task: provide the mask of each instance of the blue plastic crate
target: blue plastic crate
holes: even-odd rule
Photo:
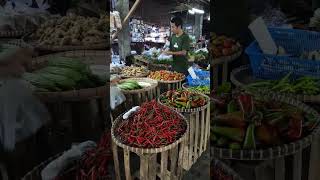
[[[293,77],[308,76],[312,76],[320,79],[320,61],[315,61],[306,59],[302,59],[298,58],[304,51],[312,51],[320,49],[320,33],[308,31],[300,30],[287,29],[273,28],[269,28],[270,33],[274,40],[277,46],[283,47],[288,55],[283,56],[279,56],[263,54],[257,42],[255,41],[249,45],[246,49],[246,53],[249,57],[253,75],[259,78],[268,79],[278,79],[284,76],[290,72],[292,72]]]
[[[189,74],[187,77],[187,79],[189,86],[203,86],[210,85],[210,73],[209,71],[195,70],[195,74],[200,78],[198,79],[193,79]]]

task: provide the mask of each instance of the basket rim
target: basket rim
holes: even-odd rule
[[[292,98],[296,98],[294,99],[300,100],[304,102],[320,102],[320,94],[318,95],[308,95],[300,94],[286,93],[282,93],[274,91],[267,90],[265,89],[261,89],[261,88],[257,90],[263,93],[266,93],[271,92],[277,94],[279,94],[285,96],[289,96]],[[251,70],[250,65],[243,65],[245,66],[240,66],[240,67],[233,70],[230,75],[230,81],[235,85],[238,87],[242,88],[246,86],[246,84],[242,83],[236,78],[238,76],[236,75],[242,72],[242,71]],[[251,84],[250,82],[249,84]]]
[[[107,82],[105,85],[93,88],[88,88],[76,90],[61,91],[51,92],[34,92],[35,95],[45,100],[78,100],[85,99],[89,98],[89,99],[97,97],[106,97],[107,95]],[[34,57],[32,60],[32,65],[38,64],[46,62],[49,58],[59,56],[68,57],[78,57],[77,54],[78,52],[80,56],[81,54],[81,57],[86,57],[99,56],[101,52],[101,54],[106,56],[105,51],[87,50],[78,50],[74,51],[70,51],[54,53],[42,56]],[[72,53],[69,56],[68,55],[68,53]],[[95,53],[90,53],[90,52],[94,52]]]
[[[172,149],[177,146],[186,139],[189,131],[189,124],[187,120],[182,114],[171,109],[171,110],[173,113],[177,113],[184,121],[185,122],[187,127],[183,135],[177,140],[173,143],[165,146],[164,147],[154,148],[138,148],[129,146],[124,144],[119,140],[116,137],[114,130],[116,126],[121,121],[123,121],[122,117],[124,113],[118,116],[112,125],[111,129],[111,133],[112,139],[114,143],[122,148],[138,154],[151,154],[164,152],[168,150]]]
[[[183,113],[189,113],[198,112],[202,111],[206,109],[210,106],[210,97],[202,93],[195,92],[191,92],[193,93],[201,96],[205,98],[206,100],[206,104],[203,106],[195,108],[185,109],[177,108],[166,105],[161,102],[160,99],[166,92],[165,92],[161,94],[160,95],[157,99],[158,99],[158,103],[162,105],[170,108],[173,109],[178,112]],[[185,91],[187,91],[186,89]]]
[[[120,90],[126,94],[134,94],[144,92],[146,92],[156,88],[158,86],[158,82],[157,81],[150,78],[144,77],[146,78],[128,78],[120,80],[119,82],[123,82],[127,80],[134,80],[138,81],[141,80],[141,81],[145,80],[147,82],[151,83],[151,86],[143,88],[144,89],[132,90]]]
[[[312,108],[303,103],[299,101],[286,96],[280,95],[273,93],[264,93],[260,92],[260,93],[253,94],[263,98],[263,100],[271,99],[278,102],[285,103],[297,107],[307,113],[312,114],[316,117],[318,122],[315,128],[306,136],[296,141],[268,148],[263,149],[251,150],[246,150],[242,149],[238,150],[234,150],[226,148],[215,147],[211,145],[210,151],[212,156],[216,158],[226,159],[247,160],[266,160],[278,158],[286,156],[291,155],[304,149],[310,146],[315,136],[318,136],[320,132],[320,125],[319,127],[320,120],[320,116],[318,112]]]
[[[27,34],[32,31],[34,30],[31,29],[24,29],[26,30],[21,30],[5,31],[0,31],[0,38],[15,38],[22,37],[26,34]]]

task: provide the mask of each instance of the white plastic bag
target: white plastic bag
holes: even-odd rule
[[[123,103],[126,99],[126,98],[119,88],[115,86],[110,86],[110,106],[113,111],[117,106],[118,106]]]
[[[49,121],[50,116],[43,104],[40,103],[38,99],[33,96],[31,89],[28,88],[25,81],[18,79],[5,79],[0,79],[1,84],[0,91],[0,144],[5,150],[10,151],[14,149],[16,142],[23,140],[36,133],[36,131]]]

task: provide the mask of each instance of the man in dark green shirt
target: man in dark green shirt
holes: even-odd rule
[[[188,65],[187,52],[189,51],[190,47],[190,41],[189,37],[182,29],[182,23],[183,25],[182,19],[178,17],[175,17],[171,19],[171,30],[173,35],[170,38],[170,51],[165,51],[164,53],[168,55],[172,55],[173,57],[173,62],[172,66],[173,70],[182,73],[186,75],[188,74]]]

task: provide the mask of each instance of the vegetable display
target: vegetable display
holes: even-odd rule
[[[121,75],[125,77],[141,77],[146,76],[149,72],[147,68],[142,66],[141,67],[131,66],[127,66],[123,68],[121,72]]]
[[[194,87],[189,87],[187,88],[189,91],[198,92],[206,94],[210,94],[210,87],[208,86],[196,86]]]
[[[241,47],[239,43],[237,43],[234,39],[226,37],[227,36],[217,36],[215,33],[212,37],[211,45],[210,47],[210,51],[212,54],[213,58],[217,58],[225,56],[229,56],[234,54],[240,51]]]
[[[309,95],[318,95],[320,92],[320,83],[319,79],[317,79],[310,77],[305,76],[295,80],[290,79],[291,73],[290,73],[286,75],[286,76],[279,80],[266,80],[250,84],[246,86],[246,89],[253,91],[260,89],[266,89],[282,93],[300,94]]]
[[[69,15],[63,17],[59,19],[55,18],[48,21],[41,25],[37,31],[33,34],[31,36],[32,39],[36,39],[40,45],[55,45],[59,46],[66,45],[72,45],[76,46],[83,45],[93,45],[99,42],[103,42],[107,40],[107,36],[106,32],[108,32],[109,21],[109,17],[103,14],[100,18],[88,18],[80,16],[73,15]]]
[[[127,80],[124,82],[119,84],[118,87],[123,90],[133,90],[142,89],[143,87],[139,85],[137,81],[131,80]]]
[[[143,89],[143,88],[151,86],[151,84],[147,82],[145,82],[128,79],[129,80],[125,80],[119,84],[118,85],[119,88],[123,90],[132,90]]]
[[[138,111],[134,112],[128,119],[120,121],[119,123],[115,125],[115,134],[118,139],[124,144],[132,147],[143,148],[159,148],[173,143],[183,136],[187,129],[187,125],[184,119],[177,113],[168,107],[159,104],[154,100],[143,104]]]
[[[197,108],[206,105],[207,101],[205,97],[206,96],[200,95],[202,94],[195,93],[185,90],[170,90],[163,94],[159,97],[160,102],[168,106],[176,108],[187,109]]]
[[[78,180],[99,179],[111,179],[111,176],[108,167],[111,163],[112,160],[111,141],[110,142],[111,136],[110,132],[105,132],[107,133],[104,133],[100,140],[97,147],[86,152],[78,163],[75,169],[72,170],[67,172],[62,175],[58,176],[55,180],[67,180],[74,179]]]
[[[83,63],[78,59],[62,57],[53,58],[48,61],[48,66],[42,69],[36,71],[32,73],[24,73],[23,78],[30,83],[35,87],[35,91],[46,92],[50,92],[72,90],[77,89],[88,88],[92,88],[101,86],[105,85],[105,81],[101,79],[97,76],[92,73],[87,65]]]
[[[233,149],[255,149],[271,147],[276,145],[293,142],[309,134],[314,129],[317,124],[315,120],[316,117],[311,116],[290,105],[282,103],[274,103],[274,101],[262,101],[257,98],[255,99],[250,95],[241,93],[233,98],[230,98],[224,102],[223,106],[219,106],[219,114],[213,117],[211,128],[211,140],[216,146]]]
[[[148,77],[155,80],[167,81],[171,81],[182,80],[186,77],[181,73],[173,72],[164,70],[160,70],[160,71],[151,72],[149,76]]]

